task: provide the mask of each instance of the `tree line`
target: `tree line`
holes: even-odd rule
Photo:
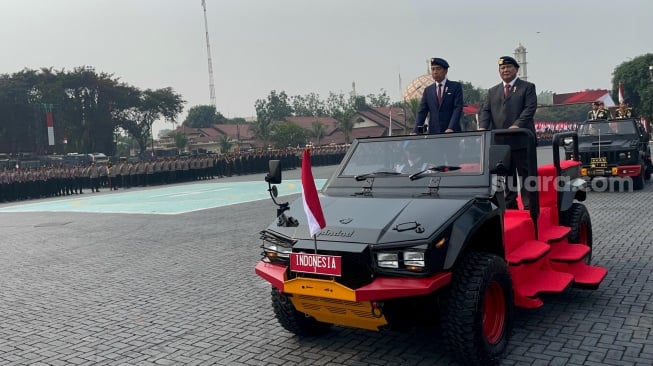
[[[11,74],[0,74],[0,152],[11,153],[29,152],[41,155],[57,153],[78,152],[82,153],[99,152],[115,155],[120,135],[126,134],[136,141],[141,151],[145,150],[152,135],[152,124],[157,120],[175,121],[185,102],[171,87],[153,90],[149,89],[144,90],[122,82],[112,74],[100,73],[89,67],[79,67],[69,71],[44,68],[37,70],[27,69]],[[46,125],[46,112],[51,112],[54,120],[55,145],[49,146]]]
[[[100,73],[89,67],[78,67],[70,71],[45,68],[37,70],[25,69],[15,73],[0,75],[0,153],[32,152],[38,154],[73,152],[85,153],[98,152],[116,155],[121,144],[126,140],[134,141],[142,152],[153,142],[152,125],[157,119],[176,123],[177,116],[182,112],[185,101],[170,87],[159,89],[141,89],[123,82],[112,74]],[[406,122],[414,120],[419,103],[418,99],[393,103],[384,89],[377,94],[360,95],[330,92],[324,100],[318,93],[290,96],[284,91],[272,90],[266,98],[256,100],[255,107],[257,119],[250,127],[255,137],[267,145],[283,146],[303,144],[308,136],[321,140],[327,128],[316,120],[309,131],[282,120],[290,116],[333,117],[348,143],[355,122],[351,117],[369,107],[399,107],[404,109]],[[653,63],[653,54],[644,54],[618,65],[613,72],[612,85],[613,100],[618,100],[617,86],[621,83],[630,104],[640,116],[649,117],[653,112],[653,71],[648,70]],[[214,124],[245,124],[244,118],[227,119],[214,106],[200,105],[190,108],[183,124],[189,127],[209,127]],[[545,108],[539,108],[535,118],[541,121],[583,121],[590,104]],[[464,103],[468,105],[481,105],[488,91],[462,80]],[[54,117],[55,145],[49,147],[46,125],[46,111],[51,111]],[[474,116],[465,116],[462,126],[473,126]],[[185,145],[184,135],[174,136],[178,145]],[[225,137],[224,145],[229,146],[229,139]]]

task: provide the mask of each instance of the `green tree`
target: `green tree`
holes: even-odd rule
[[[405,103],[407,104],[406,108],[409,114],[409,116],[407,117],[410,122],[409,126],[413,126],[408,128],[411,132],[414,126],[418,111],[420,102],[420,99],[416,98],[409,100]]]
[[[284,121],[273,126],[271,133],[271,140],[276,148],[281,148],[289,146],[304,145],[307,137],[307,131],[301,127],[291,122]]]
[[[288,102],[288,98],[285,92],[277,93],[276,90],[272,90],[266,100],[260,99],[256,100],[255,107],[257,118],[256,122],[251,126],[251,130],[254,136],[260,140],[266,147],[271,141],[272,130],[275,121],[280,121],[287,117],[292,115],[292,108]]]
[[[326,132],[326,125],[322,123],[319,121],[313,121],[311,125],[312,128],[309,132],[309,136],[314,137],[316,140],[316,146],[320,146],[321,139],[323,138]]]
[[[350,143],[350,136],[355,122],[353,117],[357,111],[356,106],[356,98],[353,96],[345,97],[344,93],[336,94],[331,92],[327,101],[328,114],[337,121],[336,123],[337,127],[343,134],[345,139],[345,143]]]
[[[617,66],[613,72],[612,85],[613,100],[618,101],[618,86],[621,82],[625,98],[628,99],[630,106],[634,108],[635,112],[638,116],[642,116],[650,120],[653,116],[653,75],[651,75],[649,67],[653,64],[653,54],[650,53],[638,56]]]
[[[538,107],[534,117],[536,121],[551,122],[581,122],[586,120],[588,111],[591,107],[590,103],[585,103],[581,104],[561,105],[542,106]]]
[[[487,94],[487,90],[485,89],[474,87],[472,83],[468,82],[461,81],[462,88],[463,94],[463,103],[466,105],[480,105],[485,98]]]
[[[258,99],[255,103],[255,107],[258,119],[259,114],[265,114],[267,118],[273,121],[280,121],[289,116],[293,116],[293,109],[290,104],[287,94],[283,91],[277,94],[276,90],[272,90],[266,100]]]
[[[319,94],[314,93],[310,93],[303,96],[298,95],[291,97],[292,108],[295,116],[310,116],[321,117],[326,115],[326,107],[324,102],[320,99]]]
[[[210,127],[215,124],[220,124],[225,123],[226,119],[222,114],[218,112],[214,106],[210,105],[198,105],[190,108],[188,114],[183,123],[184,126],[195,128],[201,128]]]
[[[224,153],[229,152],[234,143],[229,137],[229,136],[224,135],[226,136],[222,136],[219,142],[220,150],[221,148],[221,153]]]
[[[188,138],[185,134],[181,133],[174,133],[173,136],[174,142],[176,147],[178,151],[178,153],[180,153],[184,152],[188,144]]]
[[[142,154],[145,151],[148,144],[148,139],[152,138],[152,125],[156,120],[163,119],[167,122],[174,122],[175,118],[182,111],[184,101],[181,96],[175,93],[171,87],[155,90],[148,89],[142,92],[135,89],[128,90],[130,107],[119,110],[116,110],[114,116],[122,128],[130,133],[138,143]]]
[[[379,94],[378,95],[372,94],[368,94],[367,96],[367,100],[370,106],[375,107],[386,107],[390,105],[390,98],[387,94],[387,92],[383,89],[381,89]]]

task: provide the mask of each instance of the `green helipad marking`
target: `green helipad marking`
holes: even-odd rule
[[[263,182],[236,182],[224,183],[204,182],[199,183],[135,190],[122,190],[103,193],[86,193],[69,198],[53,199],[31,203],[12,204],[4,207],[0,206],[0,212],[70,212],[103,213],[156,214],[179,214],[230,205],[266,199],[270,199],[267,184]],[[289,180],[277,185],[279,196],[301,193],[301,184],[299,180]],[[327,179],[316,179],[316,186],[321,187]]]

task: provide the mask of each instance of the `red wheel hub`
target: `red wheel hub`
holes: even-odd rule
[[[503,333],[506,319],[506,304],[503,287],[496,281],[491,281],[485,293],[485,297],[483,313],[483,328],[484,334],[488,342],[492,344],[498,343]]]

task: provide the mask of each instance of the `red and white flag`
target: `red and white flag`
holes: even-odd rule
[[[622,85],[620,82],[618,85],[618,99],[619,103],[623,103],[624,101],[624,95]]]
[[[320,232],[326,226],[326,222],[324,216],[313,177],[311,168],[310,155],[310,149],[305,149],[303,154],[301,170],[302,196],[304,210],[306,214],[311,236],[313,236]]]

